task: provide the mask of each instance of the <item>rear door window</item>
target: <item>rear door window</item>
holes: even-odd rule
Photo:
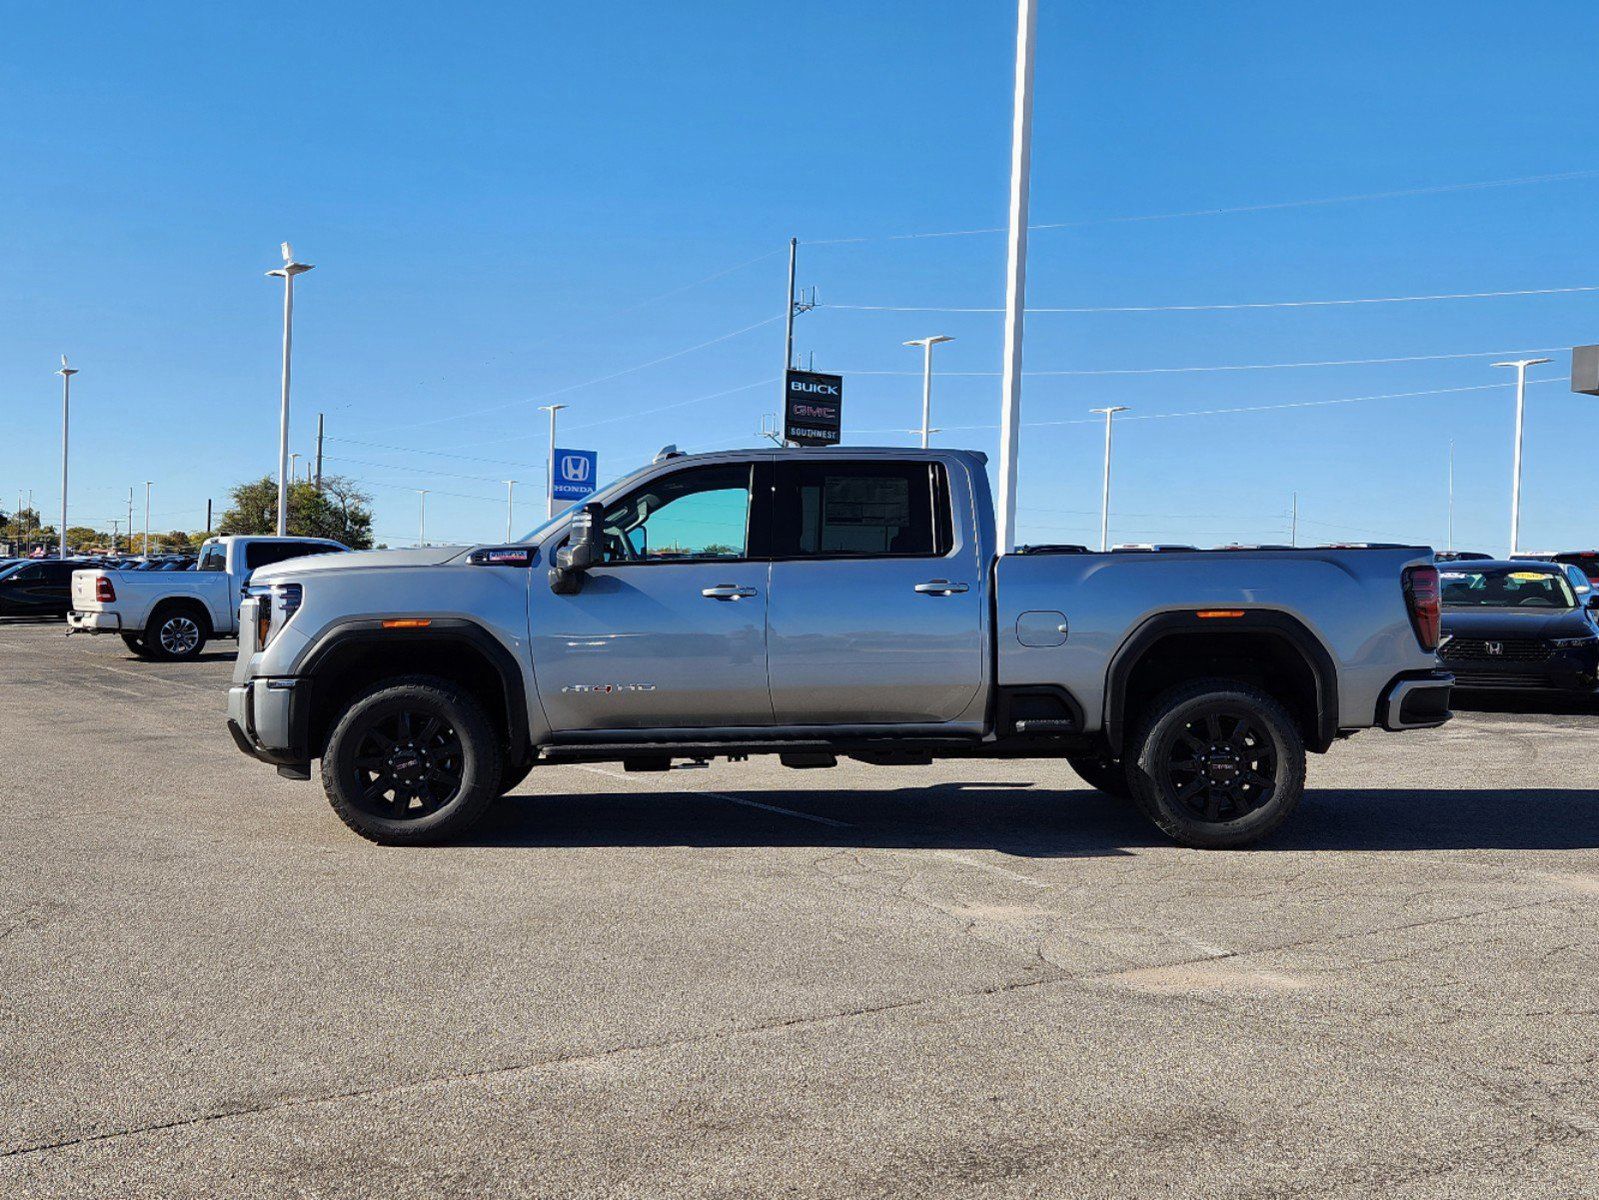
[[[846,461],[786,462],[779,463],[773,551],[775,557],[937,557],[948,553],[952,544],[948,491],[942,464],[921,462]]]
[[[341,547],[317,543],[293,542],[259,542],[248,544],[245,549],[245,567],[247,572],[252,572],[263,567],[290,559],[339,551]]]

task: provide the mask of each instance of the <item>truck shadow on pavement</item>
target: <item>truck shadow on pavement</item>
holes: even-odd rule
[[[924,788],[697,792],[583,793],[508,796],[491,812],[470,840],[479,845],[545,847],[609,846],[934,848],[992,850],[1021,857],[1094,857],[1122,855],[1172,844],[1130,805],[1089,790],[1064,790],[977,781]],[[1561,850],[1599,848],[1599,791],[1584,789],[1323,789],[1311,789],[1280,833],[1248,851]]]

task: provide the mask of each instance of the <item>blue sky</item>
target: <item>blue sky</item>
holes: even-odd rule
[[[231,483],[275,469],[280,285],[263,277],[285,237],[317,268],[297,288],[294,449],[310,450],[317,411],[327,414],[329,468],[367,482],[384,542],[415,540],[419,488],[428,488],[429,540],[499,538],[506,477],[521,479],[518,527],[536,523],[546,428],[538,403],[564,402],[562,444],[598,449],[602,477],[631,469],[665,441],[702,448],[753,444],[761,415],[776,411],[786,239],[801,238],[800,278],[824,303],[798,321],[799,351],[846,377],[846,438],[859,444],[911,444],[920,404],[919,358],[902,340],[942,332],[934,405],[941,443],[997,450],[999,315],[876,311],[841,306],[984,308],[1002,303],[1005,240],[998,234],[902,238],[1004,224],[1015,6],[923,3],[775,5],[72,5],[13,10],[0,54],[4,183],[0,185],[0,497],[30,488],[48,520],[58,508],[59,353],[83,369],[74,386],[72,521],[105,525],[152,478],[156,527],[196,528]],[[1587,3],[1383,5],[1042,3],[1039,28],[1033,198],[1033,234],[1028,297],[1035,307],[1163,307],[1599,286],[1599,152],[1592,64],[1599,10]],[[1107,371],[1466,355],[1427,361],[1270,370],[1031,376],[1025,387],[1020,536],[1037,541],[1097,538],[1101,433],[1087,409],[1119,402],[1113,539],[1213,542],[1286,539],[1291,493],[1299,492],[1301,539],[1444,539],[1447,442],[1456,443],[1456,544],[1502,551],[1507,540],[1512,394],[1490,355],[1599,341],[1599,291],[1449,301],[1220,311],[1042,314],[1029,319],[1025,367],[1033,371]],[[1552,548],[1599,544],[1588,490],[1596,400],[1569,394],[1562,351],[1529,391],[1523,545]]]

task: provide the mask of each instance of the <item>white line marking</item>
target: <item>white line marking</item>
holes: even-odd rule
[[[854,827],[850,823],[751,800],[722,793],[668,784],[666,788],[683,793],[718,799],[734,804],[763,810],[833,827],[844,828]],[[627,774],[581,764],[561,764],[592,773],[634,782]]]
[[[946,849],[937,851],[938,856],[956,861],[969,866],[992,872],[1041,890],[1051,890],[1053,885],[1023,873],[1012,870],[1002,866]]]

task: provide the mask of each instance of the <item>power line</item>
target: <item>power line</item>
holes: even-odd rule
[[[1127,215],[1028,225],[1029,232],[1088,227],[1107,224],[1153,222],[1201,217],[1256,213],[1487,189],[1579,180],[1599,176],[1599,170],[1582,170],[1495,180],[1437,185],[1387,191],[1153,214]],[[803,244],[813,246],[946,238],[998,234],[1008,232],[1005,226],[953,230],[807,240]]]
[[[1026,377],[1105,376],[1228,372],[1246,371],[1413,363],[1491,357],[1516,354],[1564,353],[1572,347],[1559,347],[1539,350],[1504,350],[1359,359],[1174,367],[1068,370],[1035,370],[1022,372]],[[874,370],[846,371],[839,373],[850,375],[921,377],[922,372],[914,370]],[[1001,374],[997,371],[939,371],[939,378],[956,377],[995,377]]]
[[[489,407],[391,427],[397,429],[429,426],[529,405],[548,399],[619,378],[660,364],[735,338],[783,319],[779,314],[660,357],[604,375],[536,396],[507,402]]]
[[[1599,284],[1579,286],[1480,292],[1288,301],[1211,304],[1125,306],[1071,306],[1063,307],[1027,306],[1027,314],[1103,314],[1226,311],[1369,305],[1598,292]],[[1002,307],[914,306],[847,304],[828,302],[817,306],[823,308],[858,311],[959,314],[998,314],[1006,310]]]

